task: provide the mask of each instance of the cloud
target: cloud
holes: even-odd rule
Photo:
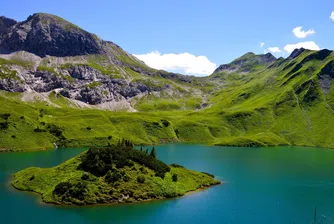
[[[303,39],[301,38],[306,38],[308,36],[317,33],[313,30],[315,29],[311,29],[307,31],[303,31],[302,28],[302,26],[301,26],[294,28],[292,31],[294,35],[298,38]]]
[[[334,10],[331,14],[330,19],[332,19],[334,22]]]
[[[216,68],[216,64],[212,62],[205,56],[196,56],[188,53],[174,54],[162,54],[157,51],[153,51],[153,52],[145,54],[138,55],[134,54],[137,58],[145,62],[149,66],[156,69],[160,69],[170,71],[182,71],[185,73],[190,75],[203,76],[212,74]]]
[[[320,48],[315,42],[311,41],[306,41],[308,42],[300,42],[296,44],[289,44],[284,47],[284,50],[290,53],[294,50],[296,49],[303,48],[311,50],[320,50]]]
[[[265,42],[261,42],[260,45],[262,48],[265,44]]]
[[[269,52],[276,53],[280,53],[281,51],[279,47],[269,47],[268,50]]]

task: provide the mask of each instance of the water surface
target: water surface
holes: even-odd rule
[[[13,190],[8,184],[10,176],[18,170],[31,166],[49,167],[54,166],[82,152],[85,149],[60,149],[44,152],[0,153],[0,202],[1,223],[135,223],[251,223],[270,223],[274,224],[291,223],[310,223],[313,219],[314,207],[317,206],[318,219],[326,223],[334,223],[334,150],[315,148],[289,147],[251,148],[212,147],[200,145],[179,144],[170,144],[156,147],[158,158],[167,163],[177,163],[191,169],[208,172],[214,174],[226,183],[176,199],[133,204],[106,206],[74,207],[64,207],[40,204],[36,195]]]

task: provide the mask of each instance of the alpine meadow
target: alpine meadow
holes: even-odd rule
[[[334,124],[334,53],[329,50],[312,51],[301,48],[295,50],[288,58],[276,58],[271,54],[258,55],[248,53],[227,64],[219,66],[213,74],[207,77],[187,76],[153,69],[111,42],[101,40],[96,36],[56,16],[38,13],[31,16],[25,21],[18,23],[3,17],[1,23],[2,45],[9,49],[7,54],[2,54],[0,63],[1,117],[0,147],[4,150],[41,150],[55,147],[54,143],[61,147],[74,147],[103,146],[123,138],[131,139],[135,144],[149,145],[165,142],[198,142],[214,145],[237,146],[267,146],[286,145],[334,147],[334,134],[331,130]],[[34,37],[51,36],[53,41],[37,42]],[[22,32],[27,36],[27,40],[22,43]],[[67,46],[70,39],[73,43]]]

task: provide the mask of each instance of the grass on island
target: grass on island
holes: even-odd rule
[[[181,196],[188,192],[220,183],[213,175],[190,170],[175,164],[169,166],[156,159],[154,147],[150,153],[133,149],[130,141],[126,140],[121,143],[104,148],[91,148],[87,151],[53,168],[45,168],[31,167],[18,172],[13,176],[12,185],[17,189],[25,191],[32,191],[38,193],[42,196],[42,201],[47,203],[64,204],[75,204],[79,205],[92,204],[115,203],[134,202],[152,199],[156,199],[169,198]]]

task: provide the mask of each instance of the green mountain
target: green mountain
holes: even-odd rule
[[[0,16],[0,49],[4,52],[0,56],[0,130],[0,149],[24,150],[52,148],[55,144],[64,147],[79,147],[114,143],[123,138],[130,139],[137,144],[149,144],[174,141],[240,146],[294,145],[315,146],[334,148],[334,134],[331,130],[334,124],[334,53],[329,50],[314,51],[303,49],[297,49],[287,58],[276,58],[270,54],[258,55],[249,52],[228,64],[219,66],[212,75],[202,78],[188,76],[152,69],[136,58],[111,42],[103,40],[56,16],[38,13],[19,23]],[[69,42],[79,51],[72,55],[67,51]],[[42,35],[44,41],[38,41]]]
[[[152,149],[150,156],[147,152],[132,149],[128,141],[127,146],[120,144],[116,145],[112,145],[106,148],[91,148],[87,151],[53,168],[45,168],[31,167],[18,172],[13,176],[12,185],[17,189],[27,191],[32,191],[41,194],[43,201],[48,203],[61,204],[76,204],[80,205],[93,204],[110,204],[130,202],[135,202],[156,199],[169,198],[181,196],[188,192],[218,184],[221,182],[214,179],[213,175],[189,170],[177,164],[167,165],[155,158],[154,149]]]

